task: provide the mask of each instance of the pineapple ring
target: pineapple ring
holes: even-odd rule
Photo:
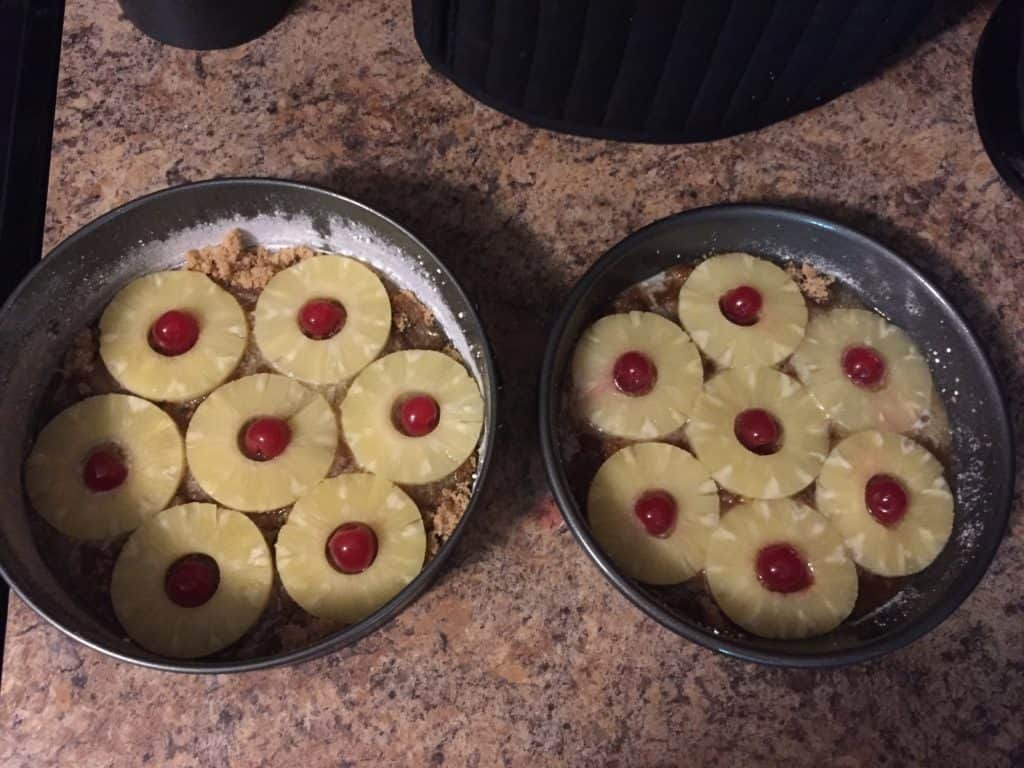
[[[670,434],[683,426],[700,392],[703,379],[703,368],[699,353],[684,331],[676,324],[654,313],[634,311],[602,317],[585,331],[577,344],[572,365],[574,385],[583,413],[596,428],[611,435],[632,439],[653,439]],[[627,352],[639,352],[651,360],[657,372],[653,388],[647,394],[636,396],[625,394],[615,385],[612,372],[618,359]]]
[[[691,578],[703,569],[708,539],[719,521],[719,500],[717,486],[702,465],[686,450],[664,443],[640,443],[620,449],[602,464],[590,486],[587,508],[592,532],[601,547],[626,575],[647,584],[662,585],[678,584]],[[667,491],[677,503],[677,517],[674,529],[663,538],[650,535],[634,513],[634,506],[641,495],[650,490]]]
[[[172,418],[154,404],[130,395],[110,394],[91,397],[67,408],[46,425],[39,435],[25,465],[25,487],[32,504],[44,519],[67,536],[85,540],[110,538],[134,529],[146,519],[165,507],[177,490],[184,472],[184,448],[180,431]],[[124,481],[111,490],[94,492],[83,482],[83,465],[92,449],[109,444],[116,445],[128,469]]]
[[[717,603],[730,619],[748,631],[761,637],[787,639],[809,637],[826,633],[838,626],[852,612],[858,593],[858,578],[855,566],[846,554],[839,534],[820,513],[792,499],[753,501],[736,506],[723,515],[719,526],[710,538],[705,571],[709,587]],[[756,570],[758,555],[762,548],[780,543],[790,545],[802,556],[813,578],[813,583],[802,589],[788,593],[771,591],[761,583]]]
[[[248,338],[248,327],[243,310],[233,296],[202,274],[185,270],[173,270],[150,274],[134,280],[119,291],[100,318],[100,354],[106,367],[121,386],[135,394],[157,401],[183,402],[202,396],[224,382],[236,368],[244,353]],[[162,315],[172,309],[190,313],[199,323],[200,333],[193,347],[183,354],[170,356],[159,353],[150,344],[149,335],[152,325]]]
[[[341,406],[341,417],[344,435],[356,459],[363,468],[399,483],[422,484],[442,479],[456,470],[473,453],[482,429],[484,404],[476,381],[460,363],[438,351],[407,350],[389,354],[369,365],[352,383]],[[400,398],[412,393],[425,394],[435,400],[440,411],[437,426],[427,434],[416,437],[406,435],[394,425],[392,408]]]
[[[151,652],[174,658],[194,658],[209,655],[234,643],[256,623],[268,603],[273,577],[273,569],[269,547],[257,526],[243,514],[208,503],[189,503],[166,509],[143,524],[128,540],[119,555],[112,574],[111,598],[118,621],[133,640]],[[220,578],[216,591],[208,601],[195,607],[181,607],[167,596],[165,584],[168,568],[182,557],[195,553],[205,554],[216,561]]]
[[[908,438],[891,433],[869,431],[852,435],[836,445],[823,467],[816,488],[816,502],[819,510],[830,519],[843,538],[856,563],[876,574],[893,577],[917,573],[932,563],[945,546],[952,531],[954,512],[953,496],[945,479],[942,465],[924,448]],[[904,516],[895,525],[886,526],[876,520],[866,506],[865,489],[869,480],[877,474],[889,475],[899,481],[906,491],[908,503]]]
[[[845,433],[874,429],[904,433],[913,428],[925,414],[929,414],[933,397],[932,377],[925,360],[912,340],[900,329],[873,312],[865,310],[840,309],[818,316],[811,322],[803,343],[793,355],[792,364],[798,376],[829,414],[835,424]],[[881,388],[869,389],[854,384],[843,371],[842,360],[846,348],[860,345],[872,347],[881,355],[888,369]]]
[[[348,624],[357,623],[388,602],[416,577],[423,567],[426,550],[426,536],[423,522],[417,506],[402,490],[383,477],[365,473],[353,473],[326,479],[296,502],[285,525],[280,530],[276,545],[276,562],[283,586],[294,601],[313,616]],[[377,554],[369,568],[358,574],[347,574],[335,569],[326,555],[327,540],[338,527],[349,522],[363,523],[373,530],[377,540]]]
[[[287,506],[325,477],[334,459],[338,442],[337,421],[330,406],[322,395],[285,376],[264,373],[244,377],[218,388],[196,409],[186,432],[186,452],[192,473],[201,488],[221,504],[247,512],[265,511]],[[292,434],[284,452],[267,462],[250,459],[239,447],[239,435],[249,422],[261,417],[269,417],[286,421]]]
[[[721,367],[771,366],[780,362],[796,349],[804,335],[808,314],[805,302],[797,285],[785,271],[769,261],[744,253],[728,253],[710,257],[695,268],[681,288],[678,299],[678,310],[680,321],[703,352]],[[724,294],[740,286],[751,286],[761,294],[762,305],[756,322],[748,326],[733,324],[721,311],[719,303]]]
[[[254,314],[254,337],[263,355],[276,370],[314,384],[333,384],[355,375],[380,354],[389,337],[391,325],[391,306],[385,287],[375,273],[358,261],[338,255],[320,255],[305,260],[280,272],[271,279],[259,297]],[[340,302],[346,313],[344,324],[334,335],[323,339],[309,338],[300,328],[297,317],[304,304],[315,299],[328,299]]]
[[[726,370],[710,379],[696,405],[686,432],[695,453],[717,482],[729,491],[749,498],[775,499],[793,495],[809,485],[819,473],[828,451],[828,424],[826,416],[808,392],[794,378],[770,368],[746,368]],[[749,450],[736,437],[734,424],[738,415],[749,408],[767,410],[782,427],[781,447],[771,455],[760,455]]]

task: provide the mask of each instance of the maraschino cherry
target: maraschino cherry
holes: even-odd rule
[[[287,422],[281,419],[272,417],[261,417],[250,422],[243,432],[242,447],[246,456],[256,461],[268,461],[283,453],[291,441],[291,430]]]
[[[779,543],[763,547],[757,554],[755,568],[758,578],[764,587],[773,592],[787,594],[805,589],[813,583],[813,576],[807,563],[794,547],[787,543]]]
[[[303,305],[298,314],[298,322],[303,334],[312,339],[321,340],[332,337],[338,333],[344,325],[347,318],[346,310],[339,302],[329,299],[313,299]]]
[[[186,608],[198,607],[209,601],[218,589],[220,576],[216,560],[204,554],[189,554],[180,558],[169,567],[165,577],[165,592],[168,598],[177,605]]]
[[[377,539],[372,529],[363,523],[351,522],[342,525],[332,533],[327,542],[327,552],[328,560],[335,569],[346,574],[358,574],[369,568],[375,560],[378,549]]]
[[[630,351],[623,354],[616,360],[613,370],[613,380],[617,388],[624,394],[632,396],[640,396],[648,394],[653,388],[657,377],[657,370],[652,360],[646,355],[637,351]]]
[[[769,455],[778,452],[781,429],[775,418],[768,412],[762,409],[753,408],[745,410],[738,414],[734,423],[734,431],[737,438],[742,445],[750,451],[759,455]]]
[[[420,394],[405,398],[398,404],[396,417],[397,425],[402,433],[411,437],[421,437],[427,435],[437,427],[440,417],[439,405],[433,397],[424,394]]]
[[[128,473],[127,467],[122,458],[113,451],[105,449],[99,449],[92,452],[87,458],[83,468],[83,482],[91,491],[98,492],[110,491],[119,486],[125,481]]]
[[[720,297],[719,302],[720,311],[731,323],[742,326],[749,326],[757,323],[763,304],[763,298],[760,292],[751,286],[742,285],[728,291]]]
[[[649,535],[658,538],[666,538],[675,527],[677,516],[677,504],[672,495],[663,490],[651,490],[642,494],[634,504],[634,514],[644,527]]]
[[[150,344],[156,351],[166,356],[175,356],[183,354],[191,349],[198,340],[200,330],[196,318],[190,313],[179,310],[170,310],[159,316],[150,328],[149,336]]]
[[[870,478],[865,489],[865,502],[868,510],[872,517],[881,524],[887,526],[897,525],[906,513],[908,505],[908,497],[905,489],[899,481],[889,475],[877,474]]]
[[[847,377],[855,384],[864,388],[871,388],[877,386],[884,378],[886,371],[886,363],[876,349],[869,346],[852,346],[845,351],[842,358],[842,368]]]

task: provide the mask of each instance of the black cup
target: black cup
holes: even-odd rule
[[[118,0],[126,17],[144,34],[164,44],[186,49],[203,50],[230,48],[257,38],[269,30],[285,15],[292,0]]]

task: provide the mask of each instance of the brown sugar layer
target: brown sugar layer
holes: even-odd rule
[[[185,255],[185,269],[204,273],[228,289],[257,292],[262,290],[274,275],[282,270],[316,254],[315,250],[305,246],[288,247],[272,250],[257,244],[247,245],[240,229],[231,229],[220,243],[188,251]]]
[[[831,287],[835,282],[835,278],[829,275],[823,274],[812,265],[804,263],[798,264],[792,263],[786,266],[786,271],[798,286],[806,298],[817,304],[827,304],[831,298]]]
[[[42,556],[63,586],[102,621],[120,633],[110,600],[109,585],[114,564],[127,536],[105,542],[78,542],[61,535],[37,515],[32,515],[32,528]],[[247,242],[243,233],[233,228],[219,243],[187,252],[184,268],[204,273],[234,295],[244,308],[250,323],[259,291],[280,271],[319,252],[304,246],[271,249]],[[259,623],[235,644],[209,658],[221,660],[253,658],[301,649],[341,628],[306,613],[286,594],[276,573],[270,601]],[[76,335],[40,409],[38,423],[40,428],[61,410],[86,397],[123,391],[106,369],[99,355],[99,335],[95,324]],[[427,534],[427,561],[433,558],[458,525],[469,504],[475,483],[477,462],[475,453],[452,476],[425,486],[402,486],[420,508]],[[429,308],[413,294],[378,274],[388,293],[392,307],[392,333],[382,354],[405,349],[428,349],[440,351],[462,362]],[[279,510],[250,515],[272,547],[280,528],[287,520],[290,506]],[[248,348],[232,378],[272,371],[251,339]],[[212,502],[195,480],[188,470],[171,505],[195,501]],[[360,470],[342,435],[328,477]],[[159,404],[184,430],[201,399],[181,404]],[[336,409],[345,396],[345,383],[318,388]]]

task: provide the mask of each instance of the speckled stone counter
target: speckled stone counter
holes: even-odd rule
[[[948,14],[947,24],[874,82],[809,114],[752,135],[695,147],[630,146],[564,137],[522,126],[474,102],[427,69],[414,44],[408,0],[301,0],[287,20],[262,40],[232,51],[200,54],[164,48],[135,32],[110,0],[71,0],[66,25],[49,197],[47,248],[118,203],[169,185],[221,175],[275,176],[317,182],[364,201],[401,221],[445,259],[481,308],[506,379],[504,445],[482,510],[443,577],[427,595],[381,631],[352,647],[303,666],[238,676],[188,677],[156,673],[115,663],[70,641],[12,598],[0,701],[0,763],[5,766],[552,765],[934,765],[1007,766],[1024,764],[1024,511],[1019,495],[1009,533],[986,579],[953,617],[921,641],[874,664],[821,672],[769,670],[721,657],[677,638],[644,617],[599,576],[553,510],[536,447],[533,396],[538,356],[551,315],[570,286],[605,249],[631,231],[677,210],[720,201],[768,201],[801,205],[865,230],[914,260],[948,291],[986,339],[1009,392],[1023,393],[1024,204],[998,179],[975,134],[969,85],[971,60],[990,3]],[[1020,431],[1021,401],[1012,406]]]

